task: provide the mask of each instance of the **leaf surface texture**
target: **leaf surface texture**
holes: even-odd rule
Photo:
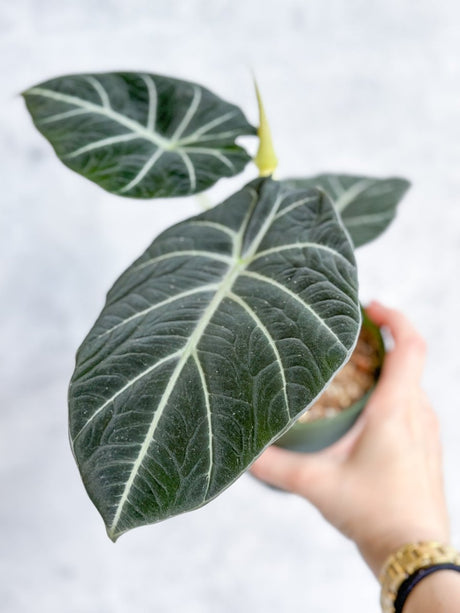
[[[368,177],[339,174],[323,174],[310,178],[289,179],[285,182],[295,188],[310,188],[315,187],[324,190],[332,200],[346,227],[356,248],[373,240],[383,233],[396,215],[396,207],[411,185],[407,180],[399,178],[387,178],[383,179]]]
[[[317,396],[352,352],[360,326],[360,315],[355,264],[351,244],[329,199],[317,190],[294,189],[270,179],[257,179],[215,208],[164,231],[112,287],[102,313],[80,348],[70,390],[70,431],[73,448],[87,491],[105,520],[109,536],[114,539],[127,530],[202,506],[231,484],[270,443],[274,441]]]
[[[38,130],[49,140],[58,156],[65,165],[109,191],[119,195],[140,198],[182,196],[199,192],[211,186],[220,178],[233,176],[243,170],[250,158],[245,149],[235,144],[235,139],[240,136],[256,134],[256,129],[250,125],[238,107],[225,101],[198,84],[154,74],[124,72],[65,76],[52,79],[29,89],[23,94],[29,111]]]

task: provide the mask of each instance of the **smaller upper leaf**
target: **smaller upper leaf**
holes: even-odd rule
[[[411,185],[407,180],[400,178],[387,178],[383,179],[359,176],[332,174],[322,174],[309,178],[299,178],[285,180],[291,187],[299,189],[303,188],[316,187],[325,191],[332,200],[346,227],[355,246],[358,247],[375,239],[386,229],[396,215],[396,207]]]
[[[249,124],[239,108],[221,99],[202,86],[190,82],[152,74],[124,73],[73,75],[55,78],[31,88],[23,94],[29,111],[37,128],[49,141],[64,164],[109,191],[123,196],[143,198],[181,196],[199,192],[211,186],[220,178],[232,176],[242,171],[250,158],[246,150],[235,144],[235,139],[242,135],[256,135],[256,129]]]

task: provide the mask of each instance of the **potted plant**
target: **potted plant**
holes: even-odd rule
[[[220,204],[163,232],[114,284],[99,317],[79,349],[69,391],[70,441],[85,487],[102,516],[112,541],[133,527],[155,522],[205,505],[238,478],[268,445],[278,441],[298,448],[298,435],[288,440],[295,428],[314,432],[314,445],[330,443],[349,427],[367,397],[344,412],[346,424],[334,425],[344,417],[321,420],[319,434],[317,425],[297,426],[296,421],[318,398],[352,356],[362,325],[354,249],[378,236],[394,218],[396,206],[408,187],[408,182],[398,178],[380,179],[334,174],[276,181],[272,176],[277,163],[259,94],[260,127],[252,126],[238,107],[225,101],[198,84],[154,74],[108,73],[64,76],[41,83],[23,93],[31,118],[64,164],[112,193],[129,198],[165,198],[195,194],[243,170],[252,156],[235,140],[259,135],[259,147],[255,160],[260,175]],[[370,322],[364,326],[376,340],[371,375],[376,376],[382,355],[381,340]]]

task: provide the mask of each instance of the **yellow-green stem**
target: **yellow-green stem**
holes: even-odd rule
[[[272,140],[271,133],[267,118],[260,93],[255,77],[254,82],[259,111],[259,126],[258,130],[259,142],[259,147],[256,155],[254,161],[259,170],[259,175],[263,177],[272,175],[278,164],[278,160],[275,153]]]

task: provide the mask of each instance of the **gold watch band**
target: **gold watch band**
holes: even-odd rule
[[[399,588],[404,581],[420,569],[429,567],[440,564],[447,563],[460,564],[460,553],[453,547],[432,541],[424,541],[426,542],[411,543],[404,545],[389,557],[384,564],[381,572],[379,576],[379,581],[381,585],[381,597],[380,601],[383,613],[395,613],[394,604]]]

